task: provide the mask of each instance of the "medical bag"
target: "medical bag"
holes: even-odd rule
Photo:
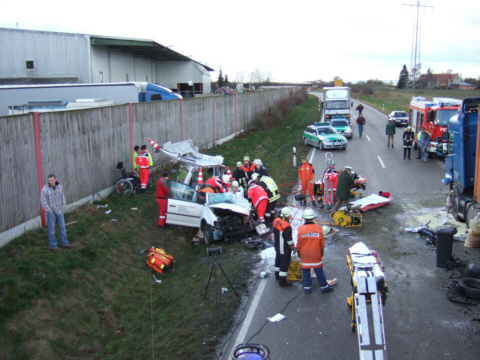
[[[149,252],[147,261],[146,262],[148,266],[152,269],[157,272],[162,273],[172,266],[174,257],[171,255],[167,254],[164,250],[160,248],[156,248],[152,247]]]

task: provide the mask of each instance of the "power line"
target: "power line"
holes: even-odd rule
[[[412,90],[414,93],[418,74],[421,68],[420,55],[420,37],[419,32],[420,24],[419,15],[419,11],[421,7],[426,8],[428,7],[431,8],[434,6],[422,5],[420,0],[417,0],[416,4],[402,4],[405,6],[417,7],[416,21],[414,27],[414,37],[412,45],[412,49],[410,69],[410,73],[412,80]]]

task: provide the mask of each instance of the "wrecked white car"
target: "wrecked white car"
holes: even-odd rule
[[[265,226],[257,226],[257,216],[249,201],[232,193],[207,193],[204,199],[197,191],[200,186],[197,182],[199,169],[211,169],[214,176],[220,176],[226,173],[226,167],[223,163],[223,156],[212,156],[201,154],[191,141],[187,140],[179,143],[167,143],[160,150],[169,157],[181,163],[180,170],[177,176],[177,181],[172,181],[173,176],[170,177],[166,224],[200,228],[204,234],[204,240],[207,245],[211,245],[215,241],[231,241],[240,240],[246,237],[255,230],[260,235],[269,231]]]
[[[202,197],[191,186],[173,181],[170,181],[169,187],[170,191],[168,199],[167,217],[166,224],[171,224],[199,228],[203,231],[205,244],[210,245],[215,241],[232,241],[242,239],[255,230],[256,221],[255,214],[249,201],[232,193],[207,193],[204,202]]]

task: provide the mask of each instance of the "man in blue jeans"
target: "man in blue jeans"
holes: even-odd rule
[[[50,174],[48,177],[48,184],[43,187],[40,196],[40,202],[43,209],[45,210],[46,214],[48,232],[49,246],[50,250],[55,252],[61,250],[57,245],[57,240],[55,236],[55,223],[60,231],[61,245],[64,248],[72,248],[73,246],[69,245],[65,227],[64,215],[63,215],[66,205],[66,201],[63,192],[63,187],[58,182],[54,174]]]

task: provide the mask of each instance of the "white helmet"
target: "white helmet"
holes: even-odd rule
[[[238,164],[235,166],[239,167],[242,167],[243,165],[240,161],[236,163]]]
[[[263,165],[262,161],[259,159],[255,159],[254,161],[254,165]]]
[[[222,181],[227,184],[230,183],[230,176],[228,175],[223,175],[222,177]]]
[[[306,220],[311,220],[315,219],[316,216],[314,211],[310,208],[306,208],[303,213],[303,218]]]
[[[253,173],[251,177],[251,180],[255,181],[259,178],[260,174],[256,173]]]
[[[239,187],[239,185],[238,181],[234,180],[236,181],[234,181],[231,183],[231,187]]]
[[[288,207],[284,207],[281,211],[281,216],[286,218],[287,217],[291,216],[292,214],[292,212],[290,208]]]

